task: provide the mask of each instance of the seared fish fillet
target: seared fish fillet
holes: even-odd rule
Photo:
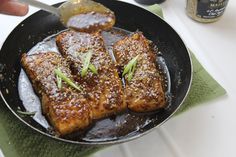
[[[137,62],[137,66],[132,79],[130,82],[127,80],[127,76],[125,76],[126,82],[125,92],[126,100],[129,109],[138,112],[143,112],[152,111],[164,107],[166,103],[165,100],[165,96],[162,85],[161,79],[155,64],[156,57],[153,50],[150,45],[150,42],[145,38],[141,32],[137,32],[121,40],[114,44],[113,50],[117,61],[118,66],[123,70],[125,65],[127,65],[129,61],[139,55]]]
[[[76,80],[86,88],[87,95],[91,102],[93,115],[93,119],[97,119],[105,117],[112,114],[118,113],[127,108],[125,103],[124,98],[121,81],[119,78],[118,73],[116,69],[108,52],[106,51],[103,39],[99,32],[91,34],[71,31],[67,31],[58,35],[56,39],[57,46],[58,46],[61,53],[70,62],[73,73],[77,75]],[[81,77],[80,73],[83,66],[83,59],[85,55],[88,51],[92,51],[92,57],[90,63],[96,67],[98,74],[93,74],[89,69],[86,76]]]
[[[55,74],[54,70],[58,68],[69,78],[73,80],[70,71],[66,62],[60,55],[53,52],[47,52],[49,53],[44,53],[32,55],[23,54],[21,62],[29,77],[32,82],[33,86],[35,90],[41,97],[43,113],[44,113],[54,127],[57,132],[61,135],[68,134],[80,129],[83,129],[89,125],[92,119],[92,114],[90,105],[86,98],[84,98],[83,94],[70,87],[64,82],[61,89],[58,88]]]

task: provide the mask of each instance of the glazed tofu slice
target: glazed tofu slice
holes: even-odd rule
[[[85,87],[87,93],[88,99],[90,99],[92,105],[93,119],[97,119],[101,118],[106,117],[113,114],[118,113],[126,109],[126,104],[125,104],[121,81],[118,75],[117,70],[108,52],[106,51],[103,39],[99,32],[90,34],[86,33],[70,31],[66,31],[58,35],[56,39],[56,42],[62,55],[67,58],[71,66],[74,75],[77,75],[76,80]],[[90,69],[85,77],[81,77],[81,71],[83,67],[84,57],[90,50],[92,53],[92,57],[90,63],[96,67],[97,73],[95,75]]]
[[[89,103],[85,97],[83,92],[79,92],[75,89],[69,86],[65,83],[62,84],[62,88],[59,89],[57,85],[57,79],[54,71],[58,68],[69,78],[73,80],[70,70],[66,61],[60,55],[53,52],[47,52],[49,53],[44,53],[32,55],[23,54],[21,62],[28,76],[32,82],[34,89],[39,95],[41,98],[43,113],[47,118],[55,129],[59,135],[63,135],[71,133],[78,130],[86,128],[90,123],[92,119],[92,111]]]
[[[113,48],[114,54],[118,65],[122,72],[125,66],[134,58],[138,56],[136,67],[132,78],[129,82],[126,74],[125,78],[126,82],[125,91],[125,98],[129,109],[136,112],[142,112],[153,111],[160,108],[164,107],[166,103],[165,100],[165,96],[162,85],[161,78],[157,69],[155,62],[156,56],[150,44],[149,40],[146,39],[141,32],[136,32],[114,44]]]

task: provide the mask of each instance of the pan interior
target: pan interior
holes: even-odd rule
[[[80,141],[80,140],[93,142],[104,141],[110,141],[116,139],[125,138],[132,135],[137,134],[142,131],[142,129],[158,120],[160,118],[156,112],[161,112],[160,110],[152,113],[142,114],[132,113],[128,111],[124,112],[119,115],[116,115],[96,121],[90,128],[83,132],[77,132],[64,137],[64,138],[72,140]],[[54,135],[53,130],[45,118],[42,114],[40,101],[37,95],[35,94],[30,81],[29,80],[23,69],[22,69],[20,73],[18,84],[19,96],[23,103],[24,109],[31,112],[37,112],[33,117],[34,120],[47,130],[49,134]],[[121,29],[117,28],[113,28],[112,30],[102,32],[106,48],[112,58],[114,59],[114,56],[112,48],[113,44],[119,40],[130,34],[131,32]],[[28,53],[28,55],[32,54],[41,53],[45,53],[53,51],[59,53],[56,45],[55,38],[57,34],[48,37],[34,46]],[[170,80],[168,71],[164,60],[161,54],[162,53],[158,53],[157,60],[157,66],[162,73],[163,78],[163,82],[165,82],[166,92],[169,97],[170,93]]]

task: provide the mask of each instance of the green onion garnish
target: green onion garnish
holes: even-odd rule
[[[83,63],[83,67],[81,71],[81,76],[83,77],[87,74],[88,70],[89,69],[90,69],[92,73],[97,74],[98,74],[96,67],[92,64],[91,65],[90,61],[92,57],[92,52],[90,49],[85,55]]]
[[[54,70],[56,75],[59,77],[69,85],[74,88],[80,91],[82,91],[82,89],[71,80],[64,74],[62,72],[59,68]]]
[[[89,67],[89,68],[94,74],[98,74],[96,67],[92,64],[90,62]]]
[[[22,115],[33,116],[36,114],[36,111],[32,112],[24,111],[17,110],[18,113]]]
[[[57,80],[57,85],[60,90],[62,87],[62,81],[61,76],[60,78],[57,74],[56,76]]]
[[[88,51],[84,59],[83,63],[83,67],[81,71],[81,76],[84,77],[87,73],[89,66],[92,55],[92,51],[90,51],[92,50]]]
[[[130,82],[133,76],[133,75],[132,71],[128,73],[128,81]]]
[[[123,73],[122,72],[122,77],[127,74],[128,74],[128,81],[131,81],[132,78],[137,64],[137,60],[139,56],[138,54],[136,57],[135,57],[131,60],[129,62],[125,67]]]
[[[132,80],[133,76],[136,66],[137,61],[135,61],[134,66],[133,64],[132,69],[129,70],[128,77],[128,81],[130,82]]]

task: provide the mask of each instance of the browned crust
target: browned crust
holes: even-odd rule
[[[35,90],[41,97],[43,113],[54,127],[56,131],[61,135],[69,134],[77,130],[84,129],[90,124],[92,117],[91,107],[84,97],[83,94],[76,91],[65,84],[64,83],[62,89],[58,89],[56,82],[56,77],[54,73],[54,70],[59,67],[63,73],[72,79],[68,66],[65,60],[59,55],[53,52],[47,52],[49,53],[31,55],[27,56],[26,54],[23,54],[21,62],[33,85]]]
[[[88,98],[91,100],[93,115],[93,119],[97,119],[105,117],[122,111],[126,109],[126,105],[124,101],[124,96],[121,81],[118,75],[118,73],[108,53],[105,48],[103,38],[99,32],[89,34],[85,33],[71,31],[67,31],[60,34],[56,37],[56,42],[62,55],[67,58],[70,64],[72,65],[73,73],[76,74],[76,81],[77,81],[84,86],[88,94]],[[98,76],[89,71],[86,77],[81,77],[82,62],[81,56],[89,50],[93,50],[93,54],[91,59],[91,63],[95,66],[98,71]]]
[[[150,41],[145,38],[141,32],[136,32],[129,36],[124,38],[124,39],[117,42],[113,47],[118,66],[123,70],[125,65],[131,60],[138,55],[139,56],[136,69],[134,73],[133,79],[129,82],[127,81],[127,77],[125,77],[126,81],[125,93],[126,97],[126,101],[129,109],[136,112],[142,112],[153,111],[160,108],[162,108],[166,105],[164,91],[162,85],[161,78],[157,69],[155,62],[156,57],[154,52],[150,45]]]

